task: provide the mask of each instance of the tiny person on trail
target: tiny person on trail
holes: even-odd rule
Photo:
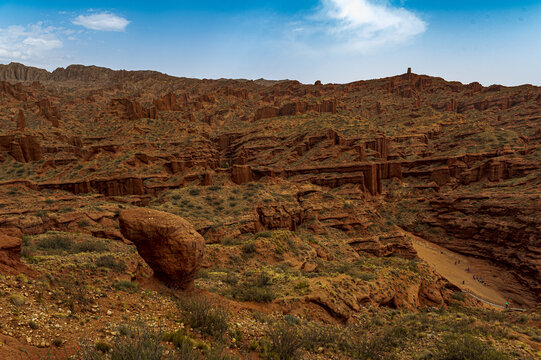
[[[509,302],[506,302],[505,305],[506,309],[509,309]]]

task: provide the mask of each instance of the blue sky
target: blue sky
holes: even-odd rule
[[[435,0],[271,0],[127,1],[19,1],[1,0],[0,5],[0,63],[19,62],[52,70],[57,67],[72,64],[98,65],[118,69],[152,69],[178,76],[206,78],[295,79],[309,83],[319,79],[325,82],[345,82],[389,76],[405,72],[407,67],[412,67],[414,72],[427,74],[465,82],[478,81],[486,85],[493,84],[516,85],[526,83],[541,84],[541,1]]]

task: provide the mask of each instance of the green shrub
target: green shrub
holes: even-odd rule
[[[190,189],[189,192],[190,195],[193,196],[198,196],[200,194],[200,190],[196,188],[192,189]]]
[[[17,294],[13,294],[15,295],[11,295],[9,301],[10,299],[11,304],[12,304],[18,307],[23,306],[26,302],[25,297],[21,295]]]
[[[97,258],[95,262],[96,266],[101,267],[109,268],[117,272],[121,273],[125,271],[126,269],[126,265],[123,260],[119,260],[117,261],[113,255],[105,255],[98,258]]]
[[[28,323],[29,327],[34,330],[38,329],[38,327],[37,323],[31,320]]]
[[[196,360],[198,358],[191,348],[185,354],[178,351],[174,354],[165,346],[161,343],[162,335],[147,328],[142,324],[137,327],[132,327],[127,335],[120,335],[116,337],[111,345],[100,342],[93,346],[87,345],[82,347],[74,358],[78,360],[103,360],[107,359],[116,360],[170,360],[177,359]],[[104,357],[104,350],[107,350],[107,357]]]
[[[457,300],[458,301],[464,302],[465,298],[465,294],[463,292],[459,291],[455,291],[452,295],[453,299]]]
[[[128,292],[134,292],[139,289],[139,284],[126,280],[122,280],[115,283],[114,286],[115,289]]]
[[[217,306],[208,302],[206,299],[198,297],[184,297],[179,300],[179,306],[183,313],[187,323],[192,327],[206,334],[219,338],[223,337],[227,331],[229,327],[228,323],[229,313]]]
[[[88,220],[82,220],[78,222],[78,226],[81,227],[86,227],[90,226],[90,224]]]
[[[59,347],[63,345],[63,340],[59,338],[54,338],[56,339],[53,339],[52,343],[55,347]]]
[[[73,240],[67,237],[59,235],[51,235],[37,241],[37,247],[42,250],[67,251],[71,250],[74,245]]]
[[[512,359],[509,355],[499,351],[486,343],[469,335],[455,336],[450,335],[450,336],[445,337],[439,349],[432,359],[437,360],[468,360],[472,359],[487,360],[501,360]]]
[[[177,348],[180,353],[180,359],[193,360],[199,359],[198,355],[197,355],[193,349],[195,344],[193,340],[187,336],[183,330],[180,330],[173,333],[167,333],[163,335],[163,341],[169,342],[173,344]]]
[[[268,335],[271,346],[271,350],[270,354],[266,354],[266,358],[284,360],[297,359],[298,353],[302,345],[302,340],[297,325],[291,325],[283,321],[275,323],[269,330]]]
[[[249,243],[244,244],[242,248],[243,253],[246,254],[252,254],[256,252],[257,251],[255,243],[251,242],[247,242]]]
[[[110,352],[112,350],[112,346],[109,344],[105,342],[100,342],[102,341],[95,343],[95,349],[100,352],[105,354]]]
[[[277,297],[272,288],[268,287],[263,287],[251,286],[247,284],[243,284],[237,288],[233,293],[233,296],[237,299],[241,301],[250,301],[262,303],[266,303],[271,302]]]
[[[271,277],[265,272],[261,272],[255,279],[239,284],[231,289],[231,295],[236,299],[242,301],[251,301],[263,303],[272,302],[277,296],[273,287]]]
[[[304,348],[308,350],[313,351],[321,347],[328,349],[332,349],[336,347],[343,347],[339,345],[344,343],[346,339],[350,340],[347,333],[344,329],[337,329],[328,324],[311,322],[301,328],[302,332],[301,335]]]
[[[75,245],[73,251],[78,253],[83,252],[104,252],[109,250],[107,245],[104,241],[96,240],[85,240],[81,242],[76,244]]]
[[[69,277],[51,278],[51,286],[57,289],[53,294],[53,298],[60,301],[63,304],[67,305],[72,312],[76,311],[78,306],[83,309],[89,305],[92,301],[88,293],[85,283]]]

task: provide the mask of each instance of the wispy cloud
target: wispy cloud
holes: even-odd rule
[[[75,18],[72,22],[73,24],[82,26],[88,29],[100,31],[124,31],[130,22],[130,21],[125,18],[116,15],[112,13],[106,12],[101,12],[88,15],[80,15]]]
[[[421,18],[412,12],[401,7],[393,6],[389,1],[383,0],[321,0],[320,6],[317,12],[304,19],[306,31],[303,35],[306,39],[317,39],[319,44],[327,44],[335,50],[358,52],[368,51],[389,44],[402,43],[426,31],[428,25]]]
[[[63,47],[63,42],[58,36],[59,28],[49,26],[45,26],[40,21],[39,23],[23,26],[19,25],[15,25],[4,28],[0,28],[0,59],[10,61],[32,61],[48,55],[53,50]]]

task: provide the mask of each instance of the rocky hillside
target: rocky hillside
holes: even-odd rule
[[[0,67],[0,229],[10,229],[10,269],[19,268],[35,279],[55,271],[51,264],[62,267],[96,260],[79,258],[62,264],[58,257],[74,251],[79,241],[114,241],[115,256],[128,265],[117,276],[151,289],[152,271],[119,229],[120,211],[143,206],[187,219],[207,244],[194,288],[230,308],[281,314],[331,323],[352,323],[369,309],[414,311],[460,303],[473,308],[496,301],[476,292],[477,299],[464,294],[475,290],[446,279],[416,253],[413,242],[423,239],[479,264],[485,285],[516,307],[530,311],[541,304],[541,88],[529,85],[511,88],[498,85],[462,84],[411,72],[388,78],[342,84],[304,84],[294,81],[201,80],[175,77],[149,71],[122,71],[74,65],[51,72],[14,63]],[[28,334],[15,326],[10,336],[24,338]],[[76,303],[78,310],[92,314],[91,300],[88,306]],[[474,276],[462,264],[459,270],[466,280]],[[75,239],[68,249],[54,243]],[[84,275],[89,284],[100,275]],[[251,351],[265,353],[260,343]],[[21,250],[23,264],[13,258]],[[56,302],[49,293],[44,301]]]

